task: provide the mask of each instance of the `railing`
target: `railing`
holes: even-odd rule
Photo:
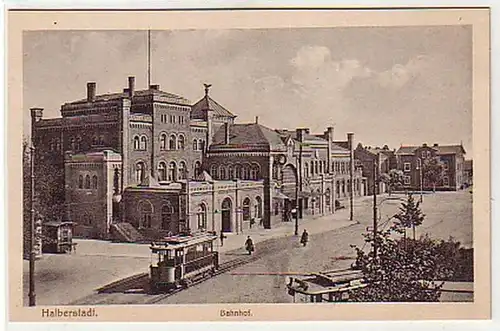
[[[213,265],[214,265],[215,268],[216,261],[215,256],[216,258],[216,253],[211,253],[208,255],[206,255],[200,258],[192,260],[192,261],[185,264],[185,274],[187,274],[205,267]]]

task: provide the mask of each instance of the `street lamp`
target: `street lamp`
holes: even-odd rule
[[[423,201],[423,173],[422,169],[423,167],[422,160],[423,159],[419,158],[417,160],[417,170],[419,170],[419,174],[420,190],[420,203],[424,202]]]
[[[35,249],[35,211],[34,207],[35,201],[35,181],[34,168],[35,148],[32,146],[30,146],[30,171],[31,187],[30,210],[30,239],[29,272],[29,306],[35,306],[36,304],[35,281],[34,277],[35,271],[35,258],[36,254]]]

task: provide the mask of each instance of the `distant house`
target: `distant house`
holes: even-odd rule
[[[364,146],[360,142],[354,152],[354,157],[357,163],[357,167],[362,169],[362,176],[366,177],[367,185],[367,192],[369,195],[373,194],[374,175],[373,170],[374,162],[377,162],[378,174],[387,173],[392,169],[397,169],[397,160],[395,154],[395,150],[391,150],[386,144],[382,148],[376,147],[375,148]],[[379,183],[377,190],[380,193],[386,190],[384,183]]]
[[[404,174],[404,185],[405,189],[412,189],[419,190],[421,183],[424,190],[428,190],[432,189],[432,184],[427,182],[425,176],[421,179],[421,166],[426,158],[439,157],[444,164],[445,172],[443,177],[436,185],[436,190],[458,190],[462,188],[467,179],[465,175],[465,161],[464,156],[466,152],[462,145],[443,145],[435,144],[431,146],[424,144],[421,146],[401,146],[396,152],[398,169],[402,170]]]

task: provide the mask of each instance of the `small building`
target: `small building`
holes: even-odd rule
[[[473,185],[473,160],[465,160],[464,165],[464,185],[468,187]]]
[[[375,148],[363,146],[360,142],[354,151],[354,156],[357,167],[362,168],[362,174],[366,179],[367,186],[366,189],[368,195],[372,195],[374,187],[374,174],[373,170],[375,162],[377,165],[378,175],[389,172],[389,170],[397,168],[397,161],[394,149],[390,150],[388,146],[384,145],[382,148],[376,147]],[[385,183],[379,182],[377,186],[377,192],[382,193],[386,191]]]
[[[56,221],[43,222],[42,238],[43,246],[43,253],[65,253],[73,251],[75,245],[72,240],[72,231],[73,223],[68,221],[60,222]]]

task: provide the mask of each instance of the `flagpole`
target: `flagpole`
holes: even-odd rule
[[[148,64],[147,62],[148,69],[147,76],[148,86],[148,90],[151,85],[151,31],[152,30],[148,29],[147,42],[147,58]]]

